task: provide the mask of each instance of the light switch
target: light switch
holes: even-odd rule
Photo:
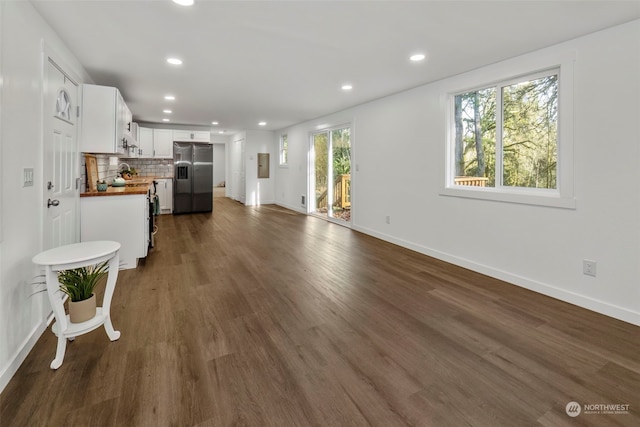
[[[33,186],[34,184],[34,169],[32,168],[24,168],[23,171],[23,187]]]

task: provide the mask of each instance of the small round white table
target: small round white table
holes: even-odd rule
[[[52,327],[52,331],[58,338],[56,356],[50,365],[51,369],[57,369],[62,365],[66,349],[66,343],[67,339],[71,341],[77,336],[90,332],[103,325],[108,337],[112,342],[120,338],[120,332],[114,330],[110,316],[110,307],[118,275],[120,243],[112,241],[90,241],[57,247],[43,252],[33,257],[32,261],[36,264],[45,266],[45,273],[47,293],[54,313],[55,321]],[[68,315],[65,314],[64,305],[64,293],[59,289],[58,275],[59,271],[77,268],[101,263],[108,260],[108,276],[102,304],[102,307],[97,307],[96,314],[93,318],[81,323],[71,323]]]

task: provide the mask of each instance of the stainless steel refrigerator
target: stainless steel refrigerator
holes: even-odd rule
[[[213,145],[187,142],[174,142],[173,150],[174,156],[174,171],[173,214],[200,212],[211,212],[213,208],[212,186],[213,182]]]

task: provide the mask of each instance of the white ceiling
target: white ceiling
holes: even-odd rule
[[[193,7],[185,8],[166,0],[126,1],[33,1],[36,8],[74,53],[97,84],[119,87],[137,122],[161,122],[163,108],[172,108],[171,124],[208,125],[215,119],[226,132],[259,128],[257,121],[268,121],[267,129],[275,130],[508,58],[622,23],[640,18],[640,1],[314,1],[197,1]],[[408,55],[419,51],[427,53],[427,60],[419,64],[409,62]],[[165,63],[168,56],[178,56],[185,62],[180,68]],[[345,81],[353,84],[353,90],[346,94],[340,88]],[[167,93],[175,94],[176,101],[169,103],[162,98]]]

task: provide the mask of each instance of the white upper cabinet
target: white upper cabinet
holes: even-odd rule
[[[91,153],[102,153],[127,155],[129,143],[136,143],[131,133],[132,125],[132,116],[121,95],[117,88],[104,86],[84,84],[82,88],[83,92],[82,116],[81,151]]]
[[[173,158],[173,131],[169,129],[158,129],[139,127],[138,133],[139,135],[137,143],[138,145],[138,158]]]
[[[143,158],[152,158],[154,153],[153,152],[154,148],[153,139],[153,129],[149,128],[139,127],[138,146],[138,157]]]
[[[153,129],[153,134],[154,158],[173,158],[173,131],[169,129]]]
[[[203,131],[181,130],[173,130],[173,140],[183,142],[203,142],[210,143],[210,131]]]

